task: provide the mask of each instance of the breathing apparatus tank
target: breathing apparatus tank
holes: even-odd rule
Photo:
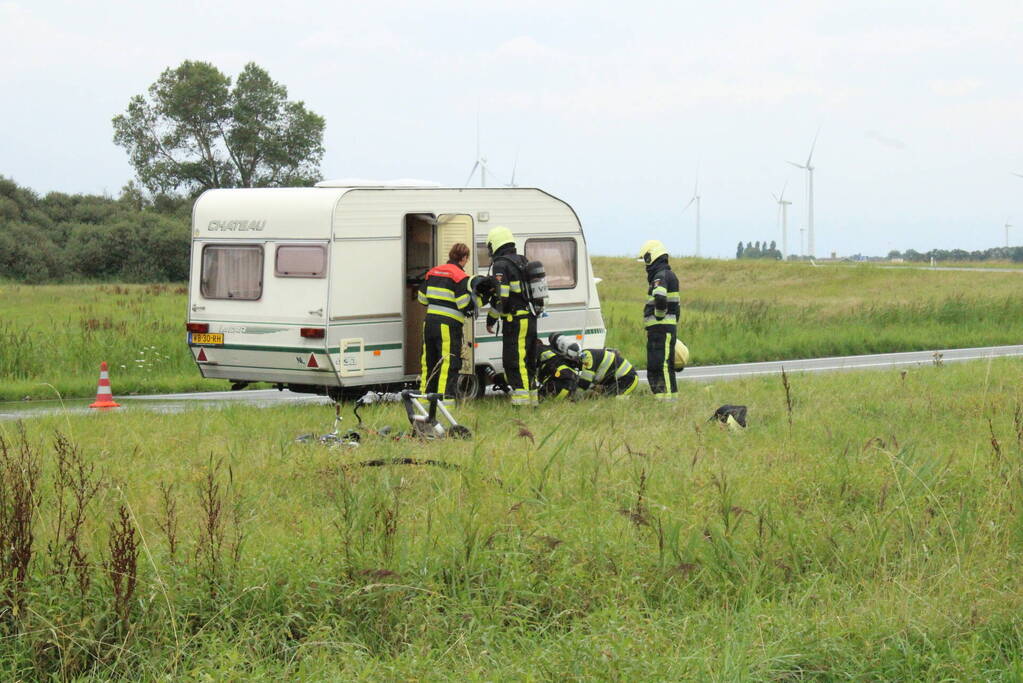
[[[542,263],[538,261],[531,261],[526,264],[524,275],[529,292],[529,299],[534,315],[540,315],[543,311],[549,298],[549,289],[545,269]]]
[[[574,362],[579,360],[581,353],[580,345],[570,337],[560,333],[552,333],[548,339],[548,343],[558,354],[567,359]]]

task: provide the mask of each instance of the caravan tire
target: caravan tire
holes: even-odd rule
[[[485,380],[481,371],[478,368],[473,374],[459,374],[456,384],[456,398],[459,400],[474,400],[482,397],[485,392]]]

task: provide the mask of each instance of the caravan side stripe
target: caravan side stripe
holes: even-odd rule
[[[332,347],[325,349],[321,347],[305,347],[273,346],[267,345],[263,346],[232,344],[187,344],[191,347],[197,348],[201,347],[215,349],[257,351],[303,353],[337,353],[341,351],[339,346]],[[365,345],[363,349],[367,351],[380,350],[397,350],[403,347],[402,343],[384,343],[380,344]]]

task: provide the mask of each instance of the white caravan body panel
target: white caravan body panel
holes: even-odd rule
[[[320,187],[302,188],[214,190],[204,193],[194,205],[188,322],[209,324],[209,333],[224,335],[220,343],[188,343],[204,377],[310,387],[367,387],[413,381],[417,376],[407,371],[409,350],[405,350],[410,290],[406,285],[406,217],[459,215],[472,218],[476,257],[489,229],[500,224],[514,232],[519,252],[542,257],[551,281],[549,305],[537,324],[541,338],[552,332],[573,333],[586,348],[604,346],[605,330],[584,235],[577,216],[567,203],[533,188]],[[485,331],[485,315],[478,315],[475,325],[474,366],[490,365],[501,373],[501,339]],[[301,275],[280,271],[281,264],[293,262],[283,255],[301,254]],[[302,337],[302,329],[324,328],[323,338]],[[443,264],[447,254],[436,253],[432,261]],[[322,273],[316,270],[320,253],[323,259]],[[477,266],[477,273],[487,273],[486,266]]]

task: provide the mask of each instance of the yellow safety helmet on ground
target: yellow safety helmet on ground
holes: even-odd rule
[[[491,255],[501,247],[509,243],[514,244],[515,241],[513,233],[507,228],[503,226],[496,226],[488,232],[486,243],[489,251]]]
[[[687,346],[680,340],[676,339],[674,350],[675,370],[680,370],[689,365],[690,357],[690,352]]]
[[[641,248],[638,258],[642,260],[647,264],[651,263],[661,256],[668,253],[666,247],[658,240],[648,240]]]

